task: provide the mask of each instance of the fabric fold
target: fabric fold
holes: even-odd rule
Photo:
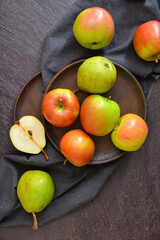
[[[44,41],[44,47],[41,62],[41,68],[43,83],[43,87],[42,94],[53,77],[58,72],[67,65],[79,59],[85,59],[97,55],[103,56],[121,65],[130,71],[138,80],[141,85],[147,100],[154,82],[159,79],[160,73],[160,63],[148,62],[144,61],[138,57],[134,50],[132,41],[135,29],[144,22],[154,19],[160,20],[160,14],[158,1],[154,0],[111,0],[93,1],[87,0],[82,2],[81,0],[76,0],[68,11],[61,17],[61,19],[47,35]],[[0,226],[28,225],[32,225],[32,216],[24,211],[18,200],[16,193],[16,188],[18,180],[23,173],[30,169],[40,169],[46,171],[51,174],[55,183],[56,190],[53,200],[48,207],[41,212],[37,214],[38,221],[40,225],[61,216],[78,207],[94,199],[104,184],[114,172],[121,158],[111,163],[99,165],[89,165],[79,168],[74,166],[69,163],[63,166],[64,157],[47,141],[46,151],[50,159],[47,163],[42,153],[35,155],[21,153],[13,155],[3,156],[0,162]],[[110,45],[100,50],[90,50],[83,47],[75,40],[72,29],[73,23],[77,15],[83,10],[94,6],[98,6],[106,9],[112,15],[115,25],[115,34],[113,40]],[[126,155],[122,157],[130,161],[130,155]]]

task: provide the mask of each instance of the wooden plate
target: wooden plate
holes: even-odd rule
[[[14,121],[19,120],[22,116],[27,115],[32,115],[36,117],[40,120],[42,120],[41,115],[41,110],[42,92],[42,80],[41,73],[38,73],[32,77],[24,86],[17,97],[16,102],[14,108]]]
[[[45,127],[47,136],[54,147],[59,151],[59,143],[62,136],[68,131],[72,129],[82,129],[79,117],[71,126],[63,128],[59,128],[55,127],[46,121],[44,117],[41,115],[42,87],[42,78],[40,72],[27,83],[21,91],[17,98],[14,111],[14,120],[18,120],[21,116],[29,114],[33,115],[39,118],[43,123]],[[146,104],[144,95],[142,90],[137,80],[128,70],[116,63],[114,63],[117,70],[117,79],[115,84],[112,89],[104,94],[102,95],[107,97],[111,96],[112,100],[116,101],[119,105],[121,110],[121,116],[127,113],[134,113],[140,116],[144,119],[146,118]],[[92,160],[89,164],[100,164],[110,162],[120,157],[126,153],[118,149],[113,145],[111,141],[110,134],[106,136],[102,137],[98,137],[90,135],[95,143],[96,147],[96,151],[94,156]],[[50,91],[56,88],[65,88],[73,90],[73,91],[78,88],[76,79],[77,77],[77,71],[79,67],[84,60],[80,60],[71,64],[70,64],[57,73],[51,81],[47,87],[44,94],[46,94]],[[85,97],[90,95],[79,90],[76,94],[81,104]]]
[[[116,83],[112,89],[104,94],[103,95],[107,97],[111,96],[112,100],[116,101],[119,105],[121,110],[121,116],[127,113],[134,113],[140,116],[145,119],[146,115],[146,109],[145,98],[142,90],[138,82],[132,74],[123,67],[115,63],[114,63],[116,67],[117,71],[117,78]],[[106,136],[102,137],[90,136],[94,141],[96,145],[96,151],[94,156],[90,164],[97,164],[109,162],[114,160],[122,156],[125,152],[118,149],[113,145],[111,141],[110,134]],[[77,71],[79,67],[84,60],[80,60],[67,66],[63,69],[57,74],[55,76],[51,81],[46,89],[45,94],[46,94],[53,89],[58,88],[67,88],[73,90],[78,89],[76,78],[77,80]],[[45,126],[47,135],[50,140],[55,148],[59,151],[59,143],[62,136],[69,130],[78,128],[82,129],[79,118],[75,123],[68,127],[64,128],[59,128],[55,127],[49,123],[43,118],[43,122]],[[79,90],[76,94],[81,104],[85,97],[90,95]]]

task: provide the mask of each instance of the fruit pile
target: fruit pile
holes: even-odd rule
[[[65,157],[68,160],[74,165],[80,167],[89,163],[92,159],[95,153],[96,146],[92,139],[92,136],[96,136],[101,137],[111,133],[111,140],[116,147],[124,151],[136,151],[141,147],[147,137],[148,129],[146,122],[138,115],[130,113],[120,117],[121,113],[120,107],[118,103],[110,98],[111,96],[106,97],[102,96],[113,87],[116,81],[117,73],[116,68],[112,62],[106,58],[101,56],[96,56],[86,59],[79,67],[77,73],[77,84],[80,90],[88,93],[88,96],[84,98],[80,106],[78,98],[73,91],[67,89],[57,88],[50,91],[43,97],[41,108],[44,117],[49,123],[57,127],[64,127],[72,125],[76,121],[79,116],[82,129],[73,129],[64,134],[60,141],[59,148],[61,152]]]
[[[74,23],[73,28],[74,35],[76,39],[83,47],[94,50],[102,48],[108,46],[111,42],[114,36],[114,22],[110,14],[106,10],[99,7],[94,7],[83,10],[77,17]],[[157,62],[160,58],[160,22],[155,20],[151,20],[142,24],[136,29],[134,34],[133,41],[134,48],[138,56],[142,59],[146,61],[152,61]]]
[[[77,84],[80,90],[89,93],[80,106],[78,98],[74,92],[68,89],[58,88],[51,91],[46,94],[43,99],[41,108],[44,116],[47,121],[55,126],[60,128],[72,125],[79,116],[82,129],[73,129],[64,134],[60,141],[59,148],[62,154],[74,165],[79,167],[88,164],[95,154],[96,145],[92,139],[92,135],[100,137],[110,133],[113,144],[118,148],[124,151],[136,151],[143,145],[148,133],[148,128],[146,122],[138,115],[131,113],[120,116],[121,112],[118,103],[112,100],[110,96],[107,98],[102,95],[112,88],[116,81],[117,75],[116,68],[110,60],[101,56],[94,56],[84,61],[80,66],[77,73]],[[73,25],[73,32],[76,39],[83,47],[95,50],[103,48],[110,44],[114,35],[114,22],[111,16],[106,10],[99,7],[92,7],[81,12],[77,17]],[[35,212],[40,212],[52,201],[55,189],[53,180],[49,174],[43,171],[35,170],[31,170],[24,173],[19,180],[17,187],[17,195],[24,209],[28,212],[33,214],[34,222],[34,229],[38,228]],[[48,157],[44,150],[46,143],[44,126],[35,116],[24,116],[12,126],[10,130],[10,137],[13,144],[20,151],[33,154],[37,154],[42,150],[48,161]],[[138,56],[144,60],[157,62],[160,58],[160,22],[153,20],[143,24],[136,29],[133,39],[134,48]]]

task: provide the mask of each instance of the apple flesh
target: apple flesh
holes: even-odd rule
[[[134,48],[138,56],[142,59],[146,61],[153,61],[158,62],[158,61],[160,58],[160,22],[155,20],[153,20],[151,21],[145,22],[145,23],[139,26],[136,30],[134,34],[133,41]]]
[[[143,144],[147,136],[148,132],[148,127],[145,121],[139,116],[135,114],[124,114],[119,120],[117,124],[111,134],[111,138],[114,145],[118,148],[124,151],[135,151],[139,149]]]
[[[82,63],[78,69],[77,76],[77,84],[80,89],[85,92],[93,93],[97,93],[101,94],[106,92],[111,89],[114,85],[116,81],[117,73],[116,68],[112,62],[108,59],[104,57],[100,56],[95,56],[90,58],[89,58]]]
[[[40,120],[33,116],[27,115],[20,118],[20,120],[15,122],[15,123],[10,129],[9,135],[14,147],[20,151],[27,153],[33,154],[37,154],[41,152],[41,150],[44,154],[47,160],[48,160],[48,157],[43,148],[44,148],[46,144],[45,131],[44,127]]]
[[[73,25],[73,32],[76,39],[83,47],[90,49],[97,50],[95,49],[100,49],[109,45],[113,38],[114,34],[114,22],[109,12],[102,8],[98,7],[93,7],[84,10],[78,15]]]
[[[58,88],[53,90],[52,90],[45,95],[42,101],[42,105],[41,106],[42,112],[46,120],[53,125],[57,127],[65,127],[70,125],[74,123],[79,115],[80,107],[79,101],[76,95],[70,90],[68,89]]]
[[[80,114],[80,118],[81,124],[84,130],[88,133],[97,136],[104,136],[111,132],[115,126],[120,116],[120,108],[118,104],[114,101],[108,98],[98,95],[94,94],[96,95],[91,95],[84,99],[81,106]]]
[[[42,211],[52,200],[54,195],[55,189],[54,183],[51,176],[46,172],[39,170],[30,170],[26,172],[20,177],[20,178],[17,185],[17,195],[25,211],[33,214],[34,223],[33,227],[34,231],[38,229],[36,214],[34,213]]]
[[[59,146],[61,152],[66,158],[68,160],[74,165],[78,167],[84,166],[85,165],[89,163],[92,159],[94,155],[95,151],[95,144],[93,140],[83,131],[79,129],[75,129],[68,132],[61,138]]]

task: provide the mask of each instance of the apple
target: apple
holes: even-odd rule
[[[57,127],[65,127],[70,125],[75,122],[79,114],[80,108],[80,106],[79,101],[76,95],[71,90],[67,89],[59,88],[55,88],[57,89],[52,90],[45,95],[42,101],[42,105],[41,106],[42,112],[46,120],[53,125]]]
[[[97,93],[101,94],[106,92],[113,87],[116,81],[117,73],[117,71],[115,65],[108,59],[104,57],[100,56],[95,56],[89,58],[82,63],[78,69],[77,74],[77,84],[80,89],[85,92],[93,93]]]
[[[36,154],[40,153],[42,151],[44,154],[47,160],[49,159],[46,153],[43,148],[44,148],[46,144],[45,131],[43,124],[40,121],[40,120],[35,117],[30,115],[27,115],[22,117],[17,121],[15,123],[10,129],[9,134],[11,140],[15,148],[19,150],[20,151],[27,153]]]
[[[111,138],[114,145],[118,148],[125,151],[135,151],[139,149],[143,144],[147,136],[148,132],[148,127],[144,119],[139,116],[135,114],[124,114],[119,120],[117,124],[111,134]]]
[[[72,164],[78,167],[84,166],[85,165],[89,163],[92,159],[94,155],[95,151],[95,144],[91,137],[86,134],[83,130],[79,129],[74,129],[72,130],[71,130],[65,134],[63,136],[60,141],[59,147],[61,152],[66,158],[66,160],[69,160]],[[66,161],[63,163],[65,164]]]
[[[84,130],[88,133],[97,136],[104,136],[111,132],[115,126],[120,117],[120,108],[118,104],[114,101],[109,98],[104,97],[100,95],[90,95],[83,100],[81,107],[80,114],[80,118],[81,124]]]
[[[113,38],[114,34],[114,22],[112,17],[109,12],[102,8],[98,7],[92,7],[82,11],[77,17],[74,22],[73,27],[73,32],[76,39],[83,47],[90,49],[97,50],[95,49],[100,49],[109,45]]]
[[[151,20],[151,21],[146,22],[139,26],[136,30],[134,34],[133,41],[134,48],[138,56],[142,59],[146,61],[153,61],[158,62],[158,61],[160,58],[160,22],[155,20]]]

